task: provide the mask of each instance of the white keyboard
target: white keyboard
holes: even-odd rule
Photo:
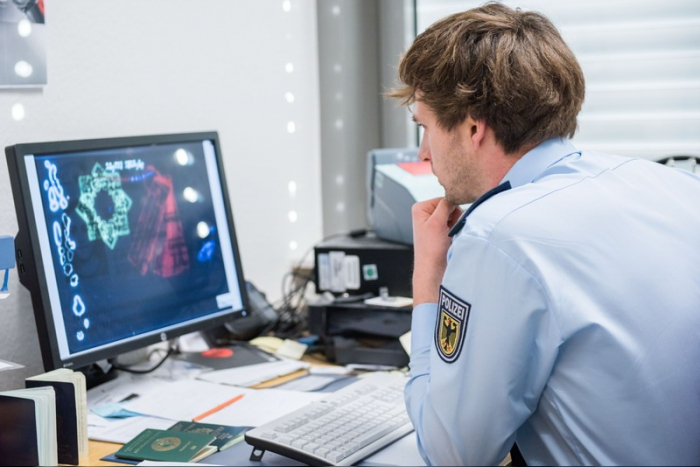
[[[405,407],[403,391],[407,378],[386,374],[374,374],[349,385],[298,410],[245,433],[245,441],[254,447],[251,460],[261,461],[265,449],[311,465],[353,465],[387,445],[413,431]]]

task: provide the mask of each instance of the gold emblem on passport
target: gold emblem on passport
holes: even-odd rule
[[[441,286],[438,306],[439,318],[436,328],[435,337],[435,342],[438,353],[444,362],[451,363],[457,359],[461,350],[466,330],[471,305],[465,301],[460,299]]]
[[[182,440],[176,437],[166,437],[162,438],[158,438],[151,444],[151,448],[155,451],[161,452],[164,451],[169,451],[179,447],[182,442]]]

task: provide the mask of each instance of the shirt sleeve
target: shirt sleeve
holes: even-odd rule
[[[553,367],[561,340],[559,329],[553,317],[548,298],[541,283],[517,261],[485,239],[461,234],[450,249],[448,266],[442,285],[454,298],[469,305],[469,313],[463,323],[462,346],[457,358],[451,362],[442,358],[437,349],[435,336],[439,331],[438,320],[441,310],[439,304],[421,304],[414,309],[412,320],[412,341],[410,363],[411,376],[405,390],[407,409],[417,434],[419,452],[428,465],[494,465],[503,460],[515,440],[517,430],[535,410]]]

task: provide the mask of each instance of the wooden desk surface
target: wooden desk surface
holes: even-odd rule
[[[80,466],[124,466],[127,464],[108,462],[100,459],[117,451],[122,445],[122,444],[99,441],[89,440],[89,455],[85,458],[81,458]],[[307,373],[305,370],[303,370],[254,386],[254,388],[260,389],[273,387],[292,380]],[[330,365],[322,359],[313,355],[311,356],[305,356],[302,360],[307,361],[313,365]]]

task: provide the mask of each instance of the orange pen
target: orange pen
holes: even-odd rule
[[[227,407],[237,401],[243,398],[244,394],[240,394],[233,398],[207,411],[193,418],[193,421],[196,422],[210,415]]]

